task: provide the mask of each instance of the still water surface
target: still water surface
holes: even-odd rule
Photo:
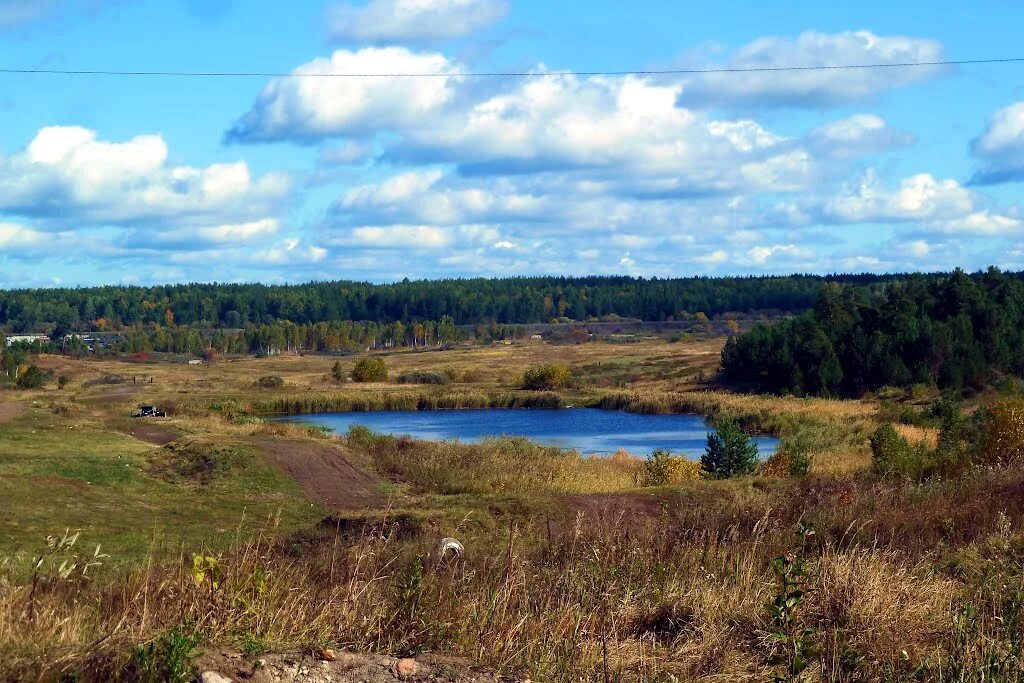
[[[704,452],[708,432],[712,430],[701,417],[690,415],[650,415],[595,409],[577,408],[573,409],[500,409],[362,412],[356,413],[322,413],[292,416],[285,419],[326,427],[343,434],[352,425],[364,426],[378,433],[411,436],[418,439],[475,442],[487,436],[523,436],[541,444],[579,450],[585,454],[610,454],[622,448],[634,455],[646,455],[658,448],[666,449],[674,454],[697,458]],[[777,438],[756,437],[761,459],[772,455],[777,445]]]

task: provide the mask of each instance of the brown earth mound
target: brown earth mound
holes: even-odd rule
[[[124,433],[142,441],[153,444],[163,446],[169,444],[177,439],[182,435],[179,431],[171,427],[154,422],[145,421],[149,418],[135,418],[135,421],[123,429]]]

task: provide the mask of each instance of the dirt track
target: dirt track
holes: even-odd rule
[[[381,500],[376,481],[370,476],[352,464],[342,448],[322,443],[264,437],[257,437],[253,442],[273,466],[295,479],[308,496],[330,508],[364,508],[377,506]]]
[[[134,421],[121,431],[139,440],[158,445],[165,445],[180,437],[181,433],[175,429],[155,422],[147,421],[150,418],[135,418]],[[158,421],[161,418],[153,418]]]

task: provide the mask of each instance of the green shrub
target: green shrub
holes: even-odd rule
[[[720,419],[715,421],[714,426],[716,431],[708,433],[706,450],[701,459],[701,467],[711,478],[727,478],[753,472],[759,462],[757,444],[742,430],[737,422],[731,419]]]
[[[417,384],[440,385],[445,385],[451,382],[450,377],[446,374],[438,372],[424,371],[411,371],[400,374],[397,379],[398,384]]]
[[[532,390],[552,391],[565,387],[571,376],[570,370],[567,366],[560,364],[545,364],[527,370],[523,375],[522,388]]]
[[[18,376],[16,383],[18,389],[39,389],[43,387],[48,379],[52,378],[52,372],[45,372],[33,364]]]
[[[197,678],[199,672],[194,662],[200,640],[198,636],[187,633],[180,627],[176,626],[150,643],[138,646],[135,650],[132,665],[132,679],[144,683],[187,683]]]
[[[808,474],[813,460],[813,449],[810,440],[806,435],[799,434],[795,436],[783,439],[776,453],[784,457],[787,465],[787,475],[795,477],[800,477]]]
[[[345,377],[340,361],[335,361],[332,367],[331,375],[334,381],[339,382],[343,382],[345,379]]]
[[[932,475],[935,469],[934,453],[924,444],[912,444],[897,431],[893,425],[888,423],[880,426],[870,437],[873,469],[879,474],[900,476],[920,482]]]
[[[365,357],[357,361],[352,372],[352,379],[357,382],[382,382],[387,380],[387,372],[384,359],[379,357]]]
[[[284,380],[279,376],[261,376],[254,383],[257,387],[269,389],[273,389],[282,388],[284,385]]]

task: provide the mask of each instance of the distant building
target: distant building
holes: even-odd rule
[[[5,342],[5,347],[11,346],[14,344],[24,342],[32,343],[37,341],[44,342],[50,341],[48,335],[38,334],[14,334],[12,335],[6,335]]]

